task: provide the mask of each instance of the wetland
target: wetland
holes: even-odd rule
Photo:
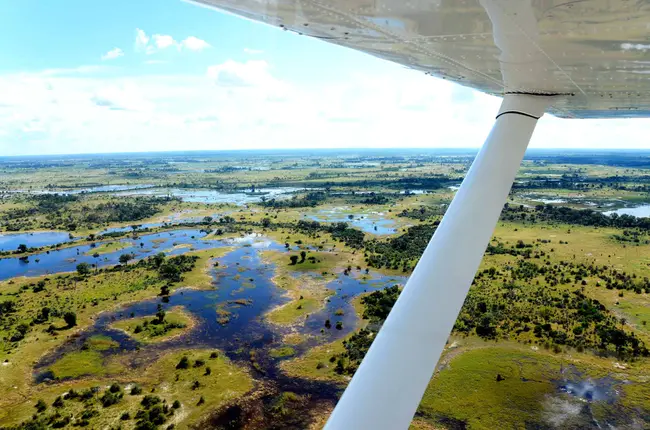
[[[64,159],[0,162],[0,429],[54,428],[321,428],[403,288],[471,162],[472,152],[394,151],[375,152],[272,153],[148,155],[132,165],[129,156]],[[413,420],[413,428],[643,428],[650,425],[650,325],[650,154],[618,152],[605,158],[600,154],[528,153],[444,352]]]

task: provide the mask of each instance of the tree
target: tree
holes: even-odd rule
[[[134,258],[134,255],[132,254],[126,253],[128,254],[124,254],[120,255],[119,260],[120,263],[123,264],[128,264],[128,262]]]
[[[182,278],[182,272],[180,268],[175,264],[171,262],[165,262],[159,269],[159,275],[164,279],[168,280],[172,282],[180,282]]]
[[[205,216],[203,219],[203,223],[208,224],[212,223],[213,221],[213,217],[209,216]]]
[[[87,263],[83,262],[76,266],[77,273],[81,276],[85,276],[91,273],[91,266]]]
[[[43,280],[39,280],[36,285],[36,286],[33,287],[33,292],[36,293],[44,290],[46,285],[46,282]]]
[[[266,217],[262,219],[261,223],[264,228],[268,228],[270,226],[271,222],[271,220],[267,217]]]
[[[157,316],[157,322],[158,324],[162,324],[164,321],[165,316],[166,314],[161,304],[158,304],[157,309],[156,318]]]
[[[155,267],[158,268],[164,263],[166,255],[162,252],[160,252],[152,257],[152,260]]]
[[[296,265],[298,261],[298,256],[294,255],[293,255],[291,256],[290,257],[291,265]]]
[[[39,399],[35,405],[36,410],[40,413],[45,411],[47,408],[47,404],[41,399]]]
[[[24,339],[25,336],[29,330],[29,325],[25,323],[21,323],[16,327],[16,331],[12,337],[9,339],[12,341],[18,341]]]
[[[300,252],[300,256],[301,258],[300,263],[303,263],[305,260],[306,256],[306,252],[304,250]]]
[[[68,327],[72,327],[76,326],[77,317],[75,312],[69,311],[64,314],[64,320],[68,326]]]
[[[24,244],[20,244],[17,248],[17,250],[20,254],[21,253],[27,252],[28,247]]]
[[[185,369],[189,368],[189,360],[187,356],[183,356],[179,362],[176,367],[176,369]]]

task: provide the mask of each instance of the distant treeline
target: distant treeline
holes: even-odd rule
[[[162,205],[178,199],[163,197],[139,197],[124,199],[113,199],[93,205],[85,201],[82,196],[74,195],[50,194],[43,194],[28,197],[27,201],[31,204],[27,207],[20,207],[10,209],[0,216],[0,221],[8,231],[17,231],[36,228],[57,229],[73,231],[80,227],[92,228],[113,222],[130,222],[148,218],[158,213],[161,209]],[[41,220],[34,220],[39,216]]]
[[[630,228],[637,228],[645,230],[650,230],[650,218],[644,217],[636,217],[629,215],[620,215],[616,214],[606,215],[604,213],[587,209],[574,209],[561,206],[545,205],[541,204],[532,209],[524,207],[523,205],[517,206],[506,204],[501,215],[501,219],[509,221],[550,222],[599,227]]]
[[[616,151],[604,153],[596,153],[586,152],[582,154],[578,153],[562,154],[555,154],[550,151],[528,151],[525,157],[526,160],[539,161],[551,164],[570,164],[601,165],[619,167],[639,168],[650,167],[650,154],[646,151],[642,152],[638,151]]]
[[[581,190],[587,190],[591,188],[603,188],[607,186],[619,190],[627,190],[643,192],[650,192],[650,175],[630,176],[620,175],[605,177],[591,177],[575,174],[564,174],[559,178],[550,178],[543,176],[533,176],[528,178],[524,181],[518,181],[513,184],[512,190],[541,189],[558,189]]]

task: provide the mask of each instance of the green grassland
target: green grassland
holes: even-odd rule
[[[122,242],[106,242],[108,243],[103,243],[93,248],[86,252],[86,255],[94,255],[96,254],[101,255],[113,253],[132,246],[130,243]]]
[[[471,154],[437,156],[408,155],[347,158],[334,156],[188,157],[176,164],[160,159],[129,161],[115,160],[54,163],[0,164],[0,231],[63,230],[81,238],[71,247],[97,240],[89,236],[107,228],[166,222],[192,217],[212,217],[199,225],[212,233],[206,239],[221,240],[258,232],[292,249],[262,252],[263,263],[275,266],[273,280],[289,300],[261,316],[283,341],[266,352],[288,376],[330,381],[344,388],[355,369],[345,355],[350,348],[358,348],[360,329],[372,330],[378,320],[360,319],[359,327],[343,340],[317,345],[303,354],[296,353],[305,342],[321,339],[298,334],[293,329],[322,307],[333,292],[324,286],[342,271],[364,269],[408,276],[454,194],[471,161]],[[586,378],[612,377],[620,397],[616,406],[594,401],[588,407],[596,420],[613,413],[633,417],[650,409],[650,359],[630,345],[638,340],[650,346],[650,290],[642,285],[650,275],[650,248],[647,231],[555,221],[529,208],[523,218],[505,210],[437,370],[426,391],[412,429],[472,428],[530,428],[538,423],[560,422],[559,428],[581,428],[575,416],[558,422],[558,412],[584,403],[558,391],[558,382],[567,368],[576,369]],[[201,428],[206,413],[235,401],[258,386],[246,370],[213,350],[157,350],[152,356],[140,351],[114,353],[119,346],[109,338],[93,336],[80,349],[66,353],[48,367],[55,380],[41,385],[33,381],[35,363],[93,324],[98,315],[127,303],[157,297],[167,283],[154,268],[133,264],[119,270],[101,269],[85,277],[72,273],[0,281],[0,302],[13,301],[16,307],[0,319],[0,427],[33,419],[46,427],[135,428],[137,411],[163,412],[164,422],[158,427]],[[526,159],[508,202],[536,206],[535,198],[564,198],[569,202],[552,206],[591,208],[588,203],[625,205],[648,202],[648,169],[629,157],[593,165],[584,154],[564,155],[557,159]],[[73,189],[110,184],[151,184],[159,187],[229,191],[268,187],[309,188],[296,192],[293,199],[244,204],[208,204],[97,193],[58,198],[23,194],[2,194],[2,190],[39,190],[46,184],[52,189]],[[112,324],[142,343],[163,341],[188,331],[193,323],[185,312],[175,308],[164,316],[173,328],[150,323],[156,316],[123,320]],[[337,231],[327,222],[305,227],[308,215],[325,216],[330,210],[341,216],[377,213],[394,222],[397,234],[386,236],[349,230]],[[216,289],[212,271],[216,260],[238,245],[203,251],[182,250],[197,259],[192,269],[170,288]],[[101,254],[119,251],[121,242],[101,242],[89,252]],[[352,305],[360,318],[368,311],[367,293],[352,299]],[[87,392],[88,400],[56,399],[72,390]],[[616,333],[628,343],[620,348],[607,340],[603,330]],[[230,316],[224,306],[216,306],[225,325]],[[68,310],[76,313],[75,325],[63,319]],[[430,191],[425,194],[399,194],[407,189]],[[43,413],[34,408],[40,398],[47,407]],[[142,387],[142,393],[131,394],[132,386]]]
[[[335,292],[326,288],[326,284],[334,278],[334,273],[344,267],[349,263],[357,260],[356,256],[347,251],[333,252],[320,252],[306,251],[304,262],[299,258],[296,264],[292,264],[288,257],[292,255],[299,256],[299,252],[263,251],[262,256],[265,261],[275,265],[276,275],[271,279],[278,287],[284,289],[290,300],[286,303],[270,310],[265,316],[268,321],[274,324],[286,326],[302,323],[307,316],[323,308],[326,299]],[[292,272],[318,274],[322,275],[318,278],[307,275],[292,276]]]
[[[102,270],[90,276],[80,277],[73,274],[64,274],[34,278],[16,278],[0,283],[0,301],[14,301],[21,304],[8,322],[0,328],[0,335],[5,341],[0,344],[0,361],[7,363],[0,367],[0,392],[5,393],[0,399],[0,410],[39,390],[32,380],[32,367],[41,356],[61,345],[80,331],[90,326],[97,314],[114,309],[125,304],[157,296],[165,283],[151,270],[133,265],[126,270],[114,271]],[[193,270],[185,275],[183,281],[172,286],[172,290],[181,287],[213,289],[212,278],[207,271],[212,259],[225,254],[229,250],[219,249],[199,251],[193,254],[199,257]],[[102,371],[97,349],[90,348],[58,363],[56,369],[65,376],[72,376],[78,363],[82,363],[94,371]],[[32,322],[23,340],[8,342],[19,324]],[[72,311],[76,313],[76,325],[70,328],[62,318],[63,311]],[[45,282],[43,290],[35,292],[35,288],[40,280]],[[41,316],[43,308],[49,308],[49,317],[43,320]],[[50,326],[54,327],[51,334],[47,332]]]
[[[175,424],[176,428],[188,428],[189,424],[194,423],[207,412],[239,397],[253,388],[252,379],[246,371],[230,362],[222,353],[214,350],[177,350],[164,353],[161,357],[152,361],[143,368],[130,369],[126,367],[120,372],[105,379],[98,379],[97,375],[82,380],[68,381],[43,386],[29,398],[13,404],[11,408],[2,408],[0,414],[0,423],[5,426],[29,420],[31,416],[37,412],[34,405],[38,399],[43,400],[48,409],[36,415],[38,419],[45,419],[56,411],[61,417],[69,416],[71,424],[81,423],[84,411],[95,411],[84,415],[90,417],[85,425],[90,428],[106,428],[121,422],[122,428],[135,428],[137,411],[143,408],[142,403],[145,396],[156,396],[173,411],[165,414],[165,426]],[[73,390],[79,393],[90,392],[91,387],[98,387],[86,400],[65,399],[59,407],[52,406],[56,399]],[[111,383],[120,387],[116,394],[120,397],[116,403],[106,407],[104,395]],[[177,367],[183,357],[187,358],[188,365],[186,369]],[[129,412],[129,419],[121,421],[120,418],[125,412]],[[172,408],[174,401],[181,403],[178,407]],[[140,391],[134,394],[133,387],[139,387]]]
[[[159,322],[158,317],[153,315],[135,318],[131,318],[113,323],[110,327],[123,331],[136,340],[143,343],[150,343],[163,342],[178,336],[191,330],[195,324],[193,317],[181,307],[177,307],[165,312],[163,321]]]

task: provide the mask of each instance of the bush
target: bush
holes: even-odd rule
[[[35,407],[38,413],[44,412],[47,408],[47,404],[41,399],[39,399],[35,405],[34,407]]]
[[[109,388],[100,399],[100,403],[101,402],[103,407],[108,407],[112,405],[116,404],[120,402],[123,396],[121,392],[112,392]]]
[[[132,395],[138,395],[142,393],[142,389],[140,386],[136,385],[135,385],[131,388],[130,393]]]
[[[183,356],[179,362],[176,367],[176,369],[185,369],[189,368],[189,360],[187,356]]]
[[[68,327],[72,327],[76,326],[77,322],[77,317],[75,313],[70,311],[69,311],[64,314],[64,320],[68,326]]]

